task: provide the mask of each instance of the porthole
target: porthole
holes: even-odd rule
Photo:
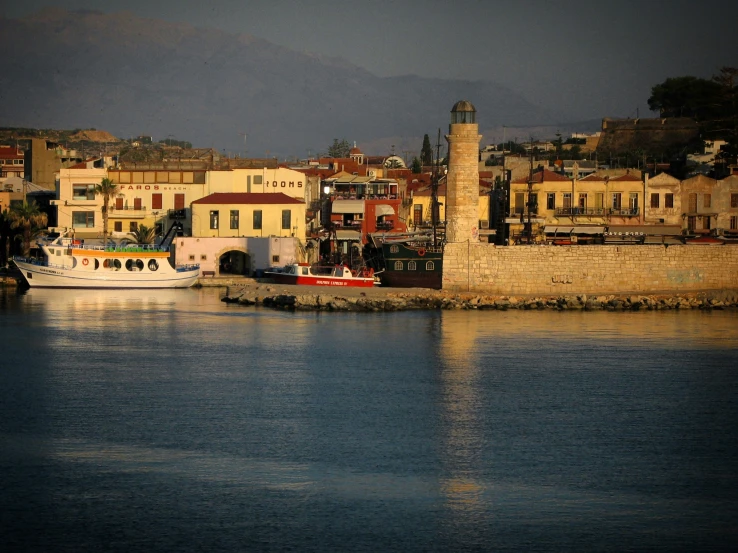
[[[107,269],[111,267],[111,260],[109,259],[105,259],[103,262],[103,267]]]
[[[118,259],[114,259],[112,263],[115,269],[116,270],[120,270],[122,267],[121,261]]]
[[[154,259],[150,259],[148,263],[148,269],[153,272],[158,270],[159,266],[158,262]]]
[[[97,270],[99,269],[100,264],[98,259],[94,259],[94,269]]]

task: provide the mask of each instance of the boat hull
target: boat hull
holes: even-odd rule
[[[390,243],[382,243],[382,253],[384,268],[378,275],[382,286],[406,288],[412,287],[438,289],[442,289],[442,275],[443,253],[441,248],[433,248],[421,246],[413,246],[401,243]]]
[[[281,270],[266,271],[263,275],[278,284],[332,287],[373,287],[375,283],[373,272],[354,274],[346,267],[341,266],[322,268],[329,272],[322,273],[318,267],[315,271],[308,263],[298,263],[287,266]]]
[[[30,287],[49,288],[171,288],[187,288],[196,283],[199,277],[199,268],[185,271],[176,271],[172,268],[171,273],[132,272],[126,271],[85,271],[42,265],[26,262],[16,259],[14,261],[25,281]]]

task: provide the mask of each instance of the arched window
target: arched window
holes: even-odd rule
[[[398,271],[402,271],[403,269],[403,262],[401,261],[396,261],[394,265],[394,270]]]
[[[432,261],[427,261],[426,264],[426,271],[433,271],[434,269],[434,262]]]
[[[410,261],[408,264],[408,270],[413,271],[414,271],[417,269],[415,261]]]

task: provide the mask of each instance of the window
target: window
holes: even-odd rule
[[[529,197],[529,212],[536,213],[537,213],[538,205],[538,194],[536,193],[531,193]]]
[[[596,193],[595,196],[595,208],[601,211],[604,207],[604,194],[602,193]]]
[[[555,203],[556,194],[554,193],[548,193],[547,196],[547,210],[555,210],[556,206]]]
[[[414,204],[413,209],[413,221],[415,225],[418,225],[422,223],[422,204]]]
[[[738,230],[738,216],[731,216],[730,219],[730,230]]]
[[[81,211],[79,212],[72,212],[72,224],[73,228],[94,228],[94,212]]]
[[[525,193],[521,192],[515,192],[515,205],[514,210],[516,214],[520,214],[524,213],[525,197]]]
[[[259,184],[259,185],[263,184],[263,176],[261,175],[254,175],[253,179],[253,183],[256,185]]]
[[[587,193],[580,193],[579,195],[578,202],[578,206],[580,210],[580,213],[584,213],[586,212],[587,204]]]
[[[291,227],[291,210],[282,210],[282,223],[281,228],[284,230],[289,230]]]
[[[124,206],[124,201],[123,197],[119,197],[115,198],[115,209],[118,210],[123,210]]]
[[[122,232],[122,221],[115,221],[114,224],[114,231],[117,232]]]
[[[218,229],[219,227],[218,225],[219,221],[219,211],[210,211],[210,229]]]
[[[695,193],[690,193],[688,197],[688,201],[689,211],[690,213],[694,213],[697,212],[697,194]]]
[[[563,208],[566,209],[571,209],[572,205],[572,194],[570,193],[563,193]]]
[[[408,270],[413,271],[414,271],[417,269],[416,262],[414,261],[409,261],[408,264]]]
[[[704,194],[703,199],[703,207],[706,208],[710,208],[711,206],[711,194]]]
[[[621,208],[621,193],[613,193],[612,196],[612,203],[611,205],[613,210],[620,210]]]
[[[660,207],[659,206],[659,201],[660,195],[657,193],[651,193],[650,198],[650,207],[655,209]]]
[[[230,229],[238,230],[239,228],[239,211],[237,210],[230,210]]]
[[[138,228],[138,223],[134,221],[131,221],[129,224],[129,231],[132,232],[136,232]]]
[[[403,269],[403,262],[401,261],[395,261],[394,266],[394,270],[398,271],[402,271]]]
[[[711,220],[710,216],[703,216],[702,219],[702,228],[705,230],[709,230],[711,227]]]
[[[272,258],[272,263],[274,264],[278,264],[280,259],[280,256],[278,255],[273,255]]]
[[[181,210],[185,208],[185,195],[183,194],[175,194],[174,197],[174,209],[177,210]]]
[[[141,209],[142,211],[142,199],[140,198],[134,198],[134,210],[140,211]]]
[[[426,271],[433,271],[434,269],[434,262],[432,261],[427,261],[426,264]]]
[[[674,204],[673,200],[674,196],[673,193],[666,193],[665,196],[664,208],[673,208]]]
[[[638,209],[639,205],[638,198],[638,194],[636,193],[630,193],[629,196],[629,209],[630,209],[632,213],[636,213]]]
[[[160,193],[156,193],[152,194],[152,209],[162,209],[163,204],[162,199],[162,194]]]
[[[95,200],[95,185],[91,184],[73,184],[73,200]]]
[[[731,204],[731,208],[738,208],[738,194],[732,193],[731,194],[730,198]]]
[[[262,229],[262,210],[255,210],[253,213],[253,226],[254,230],[258,230]]]

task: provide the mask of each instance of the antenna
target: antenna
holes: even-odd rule
[[[240,133],[239,133],[242,137],[243,135],[244,145],[244,158],[247,158],[247,140],[248,134],[244,132]]]

